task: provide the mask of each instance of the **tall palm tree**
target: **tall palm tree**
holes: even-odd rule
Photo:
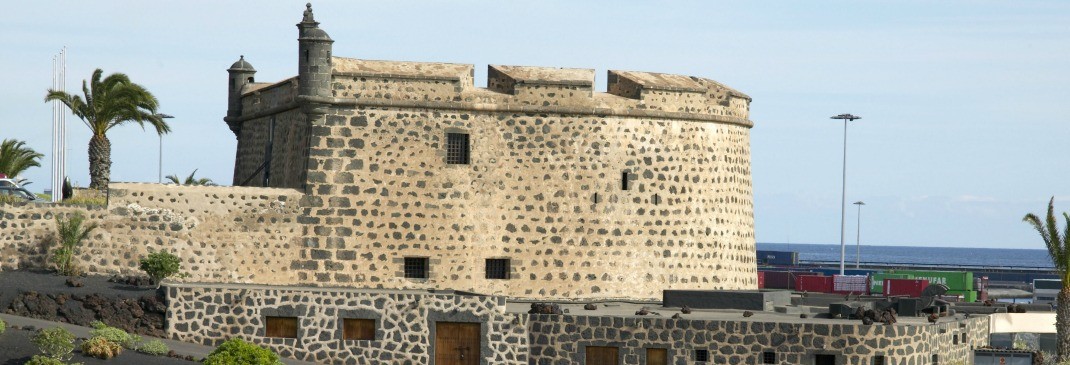
[[[1023,221],[1031,225],[1039,233],[1043,240],[1054,265],[1061,278],[1062,284],[1057,300],[1056,317],[1057,339],[1057,358],[1060,363],[1070,360],[1070,287],[1067,286],[1070,282],[1070,214],[1063,211],[1062,215],[1067,224],[1060,233],[1057,218],[1054,213],[1054,196],[1049,202],[1046,216],[1043,221],[1036,215],[1031,213],[1024,216]]]
[[[89,164],[91,179],[90,188],[99,189],[106,188],[110,180],[110,170],[111,164],[110,151],[111,143],[106,134],[112,128],[129,122],[138,123],[144,130],[146,122],[153,127],[159,135],[169,133],[170,127],[157,112],[158,102],[155,96],[142,86],[131,81],[127,75],[120,73],[114,73],[102,79],[103,70],[97,68],[93,73],[90,81],[83,80],[83,91],[84,97],[50,89],[45,97],[45,102],[57,100],[65,105],[89,127],[92,133],[88,148]]]
[[[11,178],[15,178],[30,167],[40,167],[39,159],[44,155],[25,145],[24,141],[12,139],[4,139],[0,144],[0,174],[4,174]]]
[[[180,181],[176,175],[169,175],[164,178],[168,179],[171,182],[177,185],[199,185],[206,186],[215,185],[213,181],[209,178],[195,178],[195,174],[198,170],[196,168],[191,174],[186,177],[184,181]]]

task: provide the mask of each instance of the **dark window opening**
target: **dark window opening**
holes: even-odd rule
[[[626,191],[629,190],[630,186],[629,177],[630,173],[626,171],[623,171],[621,175],[621,188]]]
[[[873,360],[873,365],[885,365],[885,356],[883,355],[876,355]]]
[[[510,259],[486,259],[486,279],[509,279],[510,263]]]
[[[247,80],[249,84],[254,83],[254,77],[249,77]]]
[[[446,160],[447,164],[470,164],[470,142],[469,135],[464,133],[447,133],[447,153]]]
[[[404,274],[405,278],[422,279],[428,278],[428,258],[406,257],[404,260]]]
[[[344,337],[345,340],[374,340],[375,328],[375,319],[364,319],[346,318],[343,319]]]
[[[654,194],[652,199],[654,205],[659,205],[660,201],[660,197],[659,194]]]
[[[597,204],[598,202],[599,204],[599,197],[598,193],[594,193],[593,196],[593,202]]]
[[[282,338],[297,338],[298,320],[296,317],[272,317],[266,317],[266,324],[265,337]]]
[[[815,359],[814,365],[836,365],[836,356],[834,355],[820,354],[816,354],[814,359]]]
[[[959,343],[959,338],[958,334],[954,334],[953,337],[953,343],[954,345],[958,345]]]
[[[762,363],[765,364],[775,364],[776,362],[776,353],[771,351],[766,351],[762,353]]]
[[[935,354],[933,354],[932,357],[932,364],[934,365],[938,365],[939,363],[939,355]]]
[[[695,350],[695,361],[698,362],[708,362],[709,360],[709,354],[708,350],[702,349],[698,350]]]

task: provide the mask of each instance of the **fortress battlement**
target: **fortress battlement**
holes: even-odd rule
[[[340,57],[330,57],[330,96],[317,100],[328,104],[413,107],[416,102],[429,109],[460,109],[540,113],[611,115],[706,121],[752,126],[748,119],[750,97],[713,80],[698,77],[648,72],[609,70],[607,77],[606,92],[594,92],[595,71],[590,69],[500,65],[488,65],[486,88],[474,86],[474,64],[366,60]],[[273,84],[255,83],[246,84],[240,93],[244,119],[253,119],[265,113],[277,112],[282,108],[297,108],[300,77],[292,77]]]

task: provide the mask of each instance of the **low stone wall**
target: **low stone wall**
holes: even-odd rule
[[[670,364],[695,364],[695,350],[708,350],[710,364],[761,364],[763,351],[776,352],[776,364],[814,364],[814,354],[836,355],[838,364],[869,365],[876,355],[885,355],[887,365],[930,364],[932,355],[939,355],[939,364],[971,363],[973,348],[988,345],[988,317],[977,317],[932,325],[863,325],[856,321],[839,323],[767,322],[737,320],[729,321],[653,318],[632,318],[542,314],[529,316],[531,352],[530,364],[583,364],[586,346],[610,346],[619,348],[620,365],[645,365],[646,348],[666,348]]]
[[[415,291],[385,291],[332,288],[313,288],[230,285],[173,284],[168,286],[168,334],[174,339],[214,346],[228,338],[239,337],[270,348],[285,357],[330,364],[432,364],[435,351],[435,322],[462,322],[481,323],[481,364],[528,364],[526,317],[505,313],[505,298],[455,293],[434,293]],[[341,325],[343,318],[374,319],[376,324],[374,340],[343,340]],[[299,322],[297,338],[274,338],[265,336],[265,316],[297,317]]]
[[[298,201],[304,194],[291,189],[162,185],[117,183],[110,186],[109,205],[105,207],[21,203],[0,205],[0,270],[49,266],[47,259],[54,242],[56,216],[64,216],[79,212],[99,226],[81,246],[78,264],[84,272],[96,274],[121,274],[138,273],[138,261],[151,252],[163,250],[176,254],[183,260],[182,271],[189,275],[188,280],[215,282],[276,282],[293,283],[296,279],[289,270],[289,265],[300,254],[296,248],[303,230],[297,222]]]

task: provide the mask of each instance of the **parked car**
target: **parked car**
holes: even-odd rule
[[[9,196],[17,198],[25,199],[27,201],[37,201],[41,200],[34,194],[25,189],[20,187],[0,186],[0,196]]]

